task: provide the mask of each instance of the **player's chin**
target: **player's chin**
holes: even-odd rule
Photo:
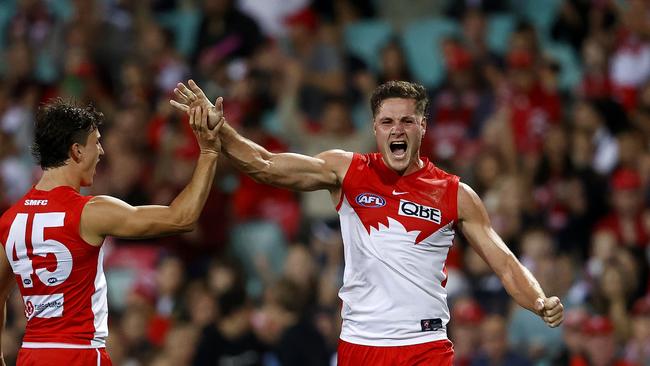
[[[391,153],[389,153],[387,161],[388,160],[390,167],[394,170],[399,171],[403,171],[407,168],[409,164],[409,160],[407,156],[401,156],[397,155],[397,156]]]

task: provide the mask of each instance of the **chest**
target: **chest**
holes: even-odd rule
[[[450,181],[434,177],[426,176],[415,179],[406,179],[388,180],[370,172],[366,172],[357,182],[346,187],[345,195],[351,210],[350,214],[357,216],[370,234],[372,228],[393,233],[399,233],[404,236],[412,237],[415,245],[452,224],[456,216],[456,208],[450,195],[453,194]]]

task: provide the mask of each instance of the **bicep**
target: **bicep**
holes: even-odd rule
[[[262,175],[260,180],[264,182],[285,188],[301,191],[310,191],[322,189],[332,189],[339,186],[346,169],[351,159],[351,153],[338,150],[331,150],[312,157],[304,155],[292,153],[286,153],[272,154],[268,160],[268,167]]]
[[[499,236],[491,225],[487,211],[477,194],[467,185],[461,184],[458,191],[458,202],[459,226],[463,234],[473,248],[488,264],[495,272],[499,273],[501,269],[505,268],[508,260],[515,256]]]
[[[126,238],[142,238],[176,233],[185,230],[174,219],[170,207],[154,205],[142,206],[133,206],[116,198],[108,196],[99,196],[88,202],[84,209],[81,220],[82,230],[89,235],[102,237],[111,236]]]

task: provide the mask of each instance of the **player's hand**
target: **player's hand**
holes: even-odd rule
[[[562,323],[563,319],[563,306],[559,298],[555,296],[548,298],[538,298],[535,303],[535,309],[537,313],[544,321],[548,325],[553,328],[558,326]]]
[[[217,154],[220,152],[221,144],[218,134],[219,129],[224,122],[223,118],[215,127],[211,128],[208,127],[208,111],[206,107],[199,106],[189,108],[189,123],[196,137],[202,153],[210,153]]]
[[[170,104],[181,112],[189,113],[191,108],[198,107],[204,107],[208,112],[208,126],[211,127],[223,122],[224,117],[223,106],[223,98],[219,97],[213,105],[200,87],[191,79],[188,82],[188,86],[180,82],[174,90],[175,99],[170,100]]]

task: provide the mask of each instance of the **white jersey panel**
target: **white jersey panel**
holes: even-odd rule
[[[338,295],[343,301],[342,315],[343,321],[341,339],[350,343],[375,346],[392,346],[416,344],[446,339],[446,326],[449,320],[446,289],[442,286],[447,276],[444,270],[446,258],[454,237],[453,222],[448,223],[421,241],[416,240],[421,231],[407,231],[402,223],[393,217],[399,218],[399,212],[389,212],[385,206],[376,210],[386,210],[387,225],[380,223],[375,227],[366,228],[357,213],[344,195],[339,211],[344,245],[345,266],[344,283]]]
[[[95,331],[93,339],[90,343],[94,346],[101,347],[105,346],[107,335],[108,337],[108,315],[107,292],[107,284],[103,268],[104,254],[104,247],[102,246],[99,253],[97,266],[97,270],[94,282],[95,290],[91,298],[92,302],[92,309],[94,316],[94,323]]]

